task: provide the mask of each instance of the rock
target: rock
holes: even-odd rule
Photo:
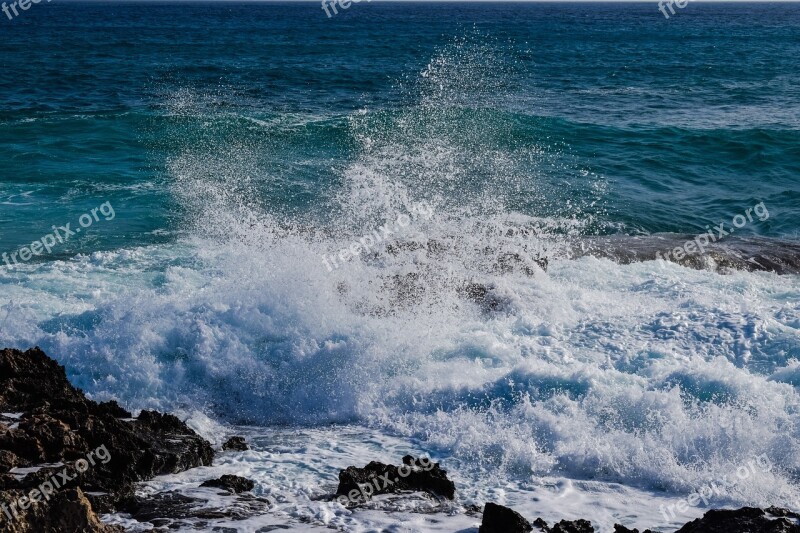
[[[19,499],[27,493],[14,490],[0,492],[0,505],[5,506],[0,515],[0,529],[5,533],[51,533],[70,532],[93,533],[120,533],[125,531],[122,527],[106,525],[100,522],[87,499],[79,487],[61,491],[53,495],[49,501],[26,503],[27,509],[22,510],[19,506]],[[8,509],[11,519],[3,510]],[[15,504],[12,511],[11,504]]]
[[[210,465],[214,456],[212,446],[176,417],[145,410],[135,419],[115,402],[97,403],[85,398],[84,394],[69,383],[64,368],[36,348],[25,352],[7,349],[0,351],[0,412],[21,413],[12,425],[0,420],[0,495],[14,490],[24,495],[46,482],[54,485],[51,499],[37,506],[38,512],[48,516],[61,512],[54,503],[65,494],[73,495],[72,503],[62,509],[80,509],[87,497],[96,511],[110,512],[123,506],[133,498],[133,484],[160,475],[180,472],[198,466]],[[7,474],[11,468],[37,466],[44,463],[64,463],[59,467],[44,467],[20,479]],[[89,496],[73,492],[79,488],[87,492],[105,494],[101,496]]]
[[[173,415],[167,414],[161,414],[155,411],[142,411],[137,420],[132,423],[132,429],[136,435],[145,441],[147,451],[137,464],[135,471],[129,474],[149,479],[158,475],[182,472],[194,467],[211,465],[214,457],[214,451],[210,444],[198,435],[179,419]]]
[[[507,298],[504,298],[495,293],[496,287],[473,282],[469,282],[462,285],[458,290],[460,296],[479,305],[483,311],[489,313],[501,311],[507,307],[509,303]]]
[[[5,474],[11,469],[21,465],[21,460],[13,453],[7,450],[0,450],[0,474]]]
[[[395,306],[402,306],[410,304],[418,304],[421,300],[425,292],[425,287],[424,280],[422,280],[419,273],[415,272],[411,272],[402,275],[397,273],[384,281],[384,287],[389,293],[393,294],[393,298]]]
[[[548,259],[544,257],[529,258],[516,252],[504,253],[499,256],[494,266],[495,271],[505,274],[517,271],[523,272],[526,276],[534,276],[538,270],[546,271],[548,266]]]
[[[562,520],[552,528],[553,533],[594,533],[594,528],[589,521],[581,519],[577,520],[571,521]]]
[[[245,451],[250,449],[244,437],[238,436],[233,436],[226,441],[222,446],[223,450],[228,450]]]
[[[551,528],[541,518],[537,518],[533,525],[537,527],[542,531],[546,533],[594,533],[594,528],[589,521],[581,519],[573,521],[562,520]]]
[[[434,463],[408,455],[403,458],[404,467],[399,467],[372,461],[364,469],[351,466],[339,473],[339,484],[336,495],[341,496],[348,496],[355,491],[361,495],[350,500],[368,499],[373,495],[378,494],[395,493],[401,491],[419,491],[453,500],[455,495],[455,484],[447,478],[447,472],[440,468],[439,463]]]
[[[747,507],[736,510],[713,510],[706,512],[704,516],[686,524],[675,533],[800,533],[800,527],[786,517],[800,518],[797,514],[785,509],[770,507],[768,513],[761,509]]]
[[[772,515],[780,517],[788,517],[800,520],[800,514],[797,513],[784,508],[778,508],[773,506],[766,509],[765,512]]]
[[[243,520],[250,517],[264,514],[269,511],[271,504],[269,500],[249,494],[242,494],[237,496],[222,508],[208,507],[205,500],[186,496],[174,491],[169,491],[146,497],[136,497],[126,509],[134,519],[140,522],[148,522],[157,526],[175,530],[186,531],[196,530],[203,525],[199,521],[220,519]]]
[[[479,533],[527,533],[532,531],[533,527],[525,518],[515,511],[509,508],[489,502],[487,502],[484,507],[482,523],[479,529]]]
[[[217,479],[205,481],[199,486],[204,487],[216,487],[221,488],[233,493],[239,493],[249,491],[255,487],[255,483],[252,481],[242,477],[233,475],[224,475]]]
[[[614,527],[614,533],[639,533],[639,529],[630,529],[620,524],[615,524]],[[648,529],[641,532],[644,533],[655,533]]]

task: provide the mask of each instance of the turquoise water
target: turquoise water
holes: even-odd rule
[[[222,424],[309,429],[320,438],[305,451],[309,459],[324,448],[330,423],[364,428],[364,442],[406,442],[453,465],[471,488],[499,479],[522,492],[544,478],[613,484],[657,494],[683,495],[765,453],[776,468],[729,488],[716,504],[794,504],[800,465],[800,366],[800,182],[800,4],[690,4],[667,21],[653,4],[450,4],[361,2],[329,19],[317,4],[52,2],[36,4],[12,21],[0,20],[0,253],[16,254],[17,265],[0,264],[0,345],[24,348],[37,344],[66,366],[71,379],[96,399],[116,398],[132,409],[152,407],[202,415]],[[722,223],[728,229],[736,232],[720,238],[712,261],[695,269],[651,260]],[[21,252],[69,223],[74,236],[20,262]],[[783,265],[781,276],[750,265],[771,257]],[[341,256],[337,269],[326,269],[325,258]],[[727,254],[738,259],[731,270],[719,261]]]
[[[530,215],[591,217],[588,232],[695,232],[764,200],[772,215],[766,223],[747,226],[749,234],[796,239],[800,200],[796,178],[800,169],[797,5],[693,5],[667,20],[650,5],[358,5],[329,20],[317,4],[212,4],[152,5],[101,3],[38,5],[3,25],[0,109],[2,250],[13,251],[107,199],[119,208],[115,224],[96,225],[90,235],[58,250],[64,254],[167,241],[185,228],[181,205],[170,192],[169,161],[192,149],[212,157],[244,147],[256,154],[257,194],[251,201],[315,218],[341,178],[337,169],[360,157],[359,136],[368,130],[384,137],[448,135],[464,151],[499,153],[513,160],[513,189],[501,192],[510,209]],[[435,96],[453,112],[427,117],[419,104]],[[493,170],[464,162],[478,187]],[[421,112],[407,128],[396,122],[416,108]]]

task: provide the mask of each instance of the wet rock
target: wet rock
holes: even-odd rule
[[[11,469],[21,465],[21,460],[13,453],[7,450],[0,450],[0,474],[5,474]],[[0,431],[4,431],[1,427]]]
[[[415,304],[420,302],[425,292],[425,286],[421,279],[420,274],[416,272],[412,272],[401,275],[397,274],[392,276],[384,282],[384,288],[394,296],[395,306],[403,306],[409,304]]]
[[[0,505],[5,506],[11,518],[3,511],[0,517],[0,531],[7,533],[51,533],[70,532],[93,533],[124,533],[123,527],[106,525],[100,522],[87,499],[80,488],[71,488],[54,494],[49,501],[24,502],[26,509],[22,509],[19,504],[21,498],[28,494],[22,491],[0,491]]]
[[[500,273],[505,274],[511,273],[517,271],[521,272],[528,276],[534,276],[539,270],[546,271],[548,266],[548,259],[544,257],[531,258],[526,256],[524,258],[520,253],[512,252],[500,254],[494,266],[493,270]]]
[[[423,492],[453,500],[455,493],[455,484],[447,478],[447,472],[440,468],[439,463],[434,463],[408,455],[403,458],[404,466],[400,467],[373,461],[363,468],[351,466],[340,472],[337,496],[348,496],[352,500],[369,499],[372,495],[392,493],[403,491],[416,491]]]
[[[203,482],[200,486],[203,487],[214,487],[221,488],[233,493],[239,493],[252,490],[255,486],[254,482],[243,477],[232,475],[223,475],[220,478]]]
[[[268,512],[271,505],[269,500],[248,494],[239,495],[226,504],[224,508],[206,507],[204,500],[186,496],[174,491],[169,491],[146,497],[136,497],[126,510],[135,519],[140,522],[148,522],[158,526],[181,530],[192,530],[202,526],[202,521],[224,519],[241,520]]]
[[[589,521],[581,519],[573,521],[562,520],[551,528],[541,518],[537,518],[533,525],[537,527],[542,531],[546,533],[594,533],[594,528]]]
[[[86,399],[83,392],[69,384],[63,367],[36,348],[25,352],[7,349],[0,351],[0,412],[14,413],[13,422],[3,417],[0,433],[0,494],[6,496],[10,493],[28,494],[43,483],[53,484],[52,498],[37,506],[38,512],[48,516],[62,511],[53,503],[65,493],[73,496],[72,504],[65,504],[63,509],[81,509],[85,501],[90,511],[109,512],[122,507],[133,497],[133,484],[160,475],[180,472],[197,466],[210,465],[214,456],[212,446],[176,417],[145,410],[135,419],[114,401],[99,403]],[[40,467],[24,476],[10,475],[10,469],[21,467]],[[79,488],[92,495],[73,492]],[[57,463],[65,465],[56,467],[44,465]],[[79,520],[64,516],[64,520]]]
[[[249,445],[246,442],[245,438],[240,436],[232,436],[222,446],[223,450],[228,450],[245,451],[250,449]]]
[[[484,312],[488,313],[501,311],[508,306],[508,300],[496,294],[494,286],[473,282],[469,282],[461,286],[458,291],[460,296],[473,302],[478,304]]]
[[[675,533],[800,533],[800,527],[791,518],[798,519],[800,515],[784,509],[770,507],[767,511],[756,508],[745,507],[737,510],[710,510],[704,516],[686,524]]]
[[[484,507],[482,523],[479,529],[479,533],[526,533],[530,532],[534,529],[529,522],[521,515],[515,511],[509,508],[489,502],[487,502]]]
[[[620,524],[615,524],[614,527],[614,533],[640,533],[638,529],[630,529]],[[654,533],[649,529],[642,531],[642,533]]]

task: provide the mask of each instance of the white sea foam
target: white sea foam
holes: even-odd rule
[[[551,163],[552,147],[531,143],[497,151],[483,141],[508,131],[509,121],[487,122],[481,112],[460,107],[475,88],[460,74],[448,74],[452,57],[444,55],[427,68],[419,106],[399,113],[356,113],[348,123],[358,154],[337,173],[338,183],[313,215],[289,217],[262,191],[263,183],[287,178],[262,171],[254,146],[215,140],[193,144],[169,160],[173,195],[187,214],[188,236],[177,243],[106,252],[1,271],[0,344],[23,348],[38,345],[65,365],[73,382],[98,400],[117,398],[130,409],[153,408],[180,412],[203,435],[220,434],[220,424],[293,425],[293,431],[265,430],[261,447],[215,466],[153,481],[153,488],[185,487],[223,469],[258,479],[257,493],[284,498],[275,512],[238,527],[303,520],[301,528],[332,526],[357,531],[408,523],[408,531],[453,531],[479,523],[463,506],[490,500],[513,505],[532,519],[591,518],[608,529],[615,519],[629,526],[650,527],[662,521],[655,507],[729,474],[754,457],[765,453],[775,467],[725,488],[712,505],[792,505],[799,495],[792,481],[800,468],[798,369],[800,338],[800,277],[741,272],[726,275],[649,262],[622,265],[601,258],[564,259],[565,236],[576,237],[595,224],[588,209],[603,200],[605,180],[566,166],[561,170],[585,192],[579,201],[569,188],[537,181],[520,164]],[[312,498],[334,490],[337,469],[375,459],[394,462],[411,451],[431,453],[454,475],[461,495],[445,517],[410,512],[348,511]],[[387,241],[330,273],[320,259],[422,201],[434,206],[431,219],[417,221],[411,233]],[[522,202],[534,213],[562,205],[559,216],[531,216],[509,207]],[[345,434],[325,428],[334,423],[357,428]],[[192,112],[192,98],[181,97],[180,112]],[[537,266],[549,258],[547,273]]]

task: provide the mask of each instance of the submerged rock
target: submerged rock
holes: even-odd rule
[[[364,469],[351,466],[340,472],[337,496],[346,496],[355,503],[361,500],[369,500],[372,495],[394,493],[401,491],[419,491],[453,500],[455,496],[455,484],[447,478],[447,472],[440,468],[439,463],[434,463],[408,456],[403,457],[404,466],[399,467],[372,461]]]
[[[479,529],[479,533],[526,533],[531,532],[533,528],[530,523],[521,515],[515,511],[509,508],[489,502],[484,506],[482,523]]]
[[[501,311],[508,307],[508,299],[501,296],[496,293],[496,287],[479,283],[470,282],[464,284],[459,288],[458,292],[461,297],[471,301],[479,305],[484,312],[489,313]]]
[[[151,496],[141,497],[137,496],[125,510],[135,519],[140,522],[148,522],[156,526],[174,530],[187,531],[202,529],[206,529],[209,520],[242,520],[268,512],[272,504],[268,499],[259,497],[249,494],[238,495],[225,504],[224,508],[211,506],[205,500],[187,496],[175,491],[169,491],[156,494]]]
[[[630,529],[620,524],[615,524],[614,527],[614,533],[640,533],[638,529]],[[641,533],[654,533],[649,529],[646,530]]]
[[[252,481],[242,477],[233,475],[223,475],[220,478],[206,481],[199,486],[204,487],[212,487],[221,488],[233,493],[239,493],[249,491],[255,487],[255,483]]]
[[[497,261],[494,266],[494,270],[499,273],[506,274],[519,271],[528,276],[535,276],[538,270],[547,271],[548,261],[547,257],[537,257],[533,258],[524,256],[517,252],[511,252],[509,253],[503,253],[498,256]]]
[[[245,451],[250,449],[249,445],[246,442],[245,438],[240,436],[232,436],[223,444],[222,449],[226,450]]]

